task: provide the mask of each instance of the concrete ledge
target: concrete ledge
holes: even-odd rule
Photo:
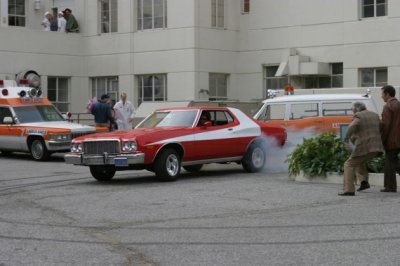
[[[343,175],[341,175],[337,173],[328,173],[326,178],[324,177],[315,177],[311,178],[307,176],[302,173],[298,176],[296,176],[294,180],[297,182],[303,182],[318,183],[339,184],[343,184]],[[369,181],[370,185],[377,186],[382,186],[383,188],[383,174],[371,173],[369,175]],[[398,187],[400,183],[400,178],[397,174],[397,177],[396,175]]]

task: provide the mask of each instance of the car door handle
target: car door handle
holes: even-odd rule
[[[232,128],[227,129],[230,131],[231,131],[234,129]]]

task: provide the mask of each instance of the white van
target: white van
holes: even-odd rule
[[[368,95],[346,94],[312,94],[310,95],[290,95],[264,100],[263,103],[255,113],[253,117],[257,120],[265,121],[274,125],[278,125],[283,126],[289,130],[293,131],[311,128],[317,132],[333,131],[338,133],[341,124],[347,124],[351,123],[353,114],[351,105],[355,102],[363,102],[369,111],[378,112],[373,100]]]

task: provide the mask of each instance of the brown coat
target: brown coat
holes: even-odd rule
[[[400,102],[396,98],[392,98],[388,100],[383,109],[382,116],[382,142],[386,150],[400,149]]]
[[[374,152],[383,152],[384,149],[382,143],[380,131],[380,120],[378,114],[367,110],[363,110],[354,114],[352,122],[349,127],[344,141],[347,142],[351,140],[355,146],[351,155],[353,157],[362,156]]]

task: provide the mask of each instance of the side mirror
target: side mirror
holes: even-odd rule
[[[206,121],[203,125],[204,127],[208,127],[212,126],[212,122],[210,121]]]
[[[4,117],[3,120],[3,124],[8,124],[9,125],[14,124],[14,121],[12,117]]]

